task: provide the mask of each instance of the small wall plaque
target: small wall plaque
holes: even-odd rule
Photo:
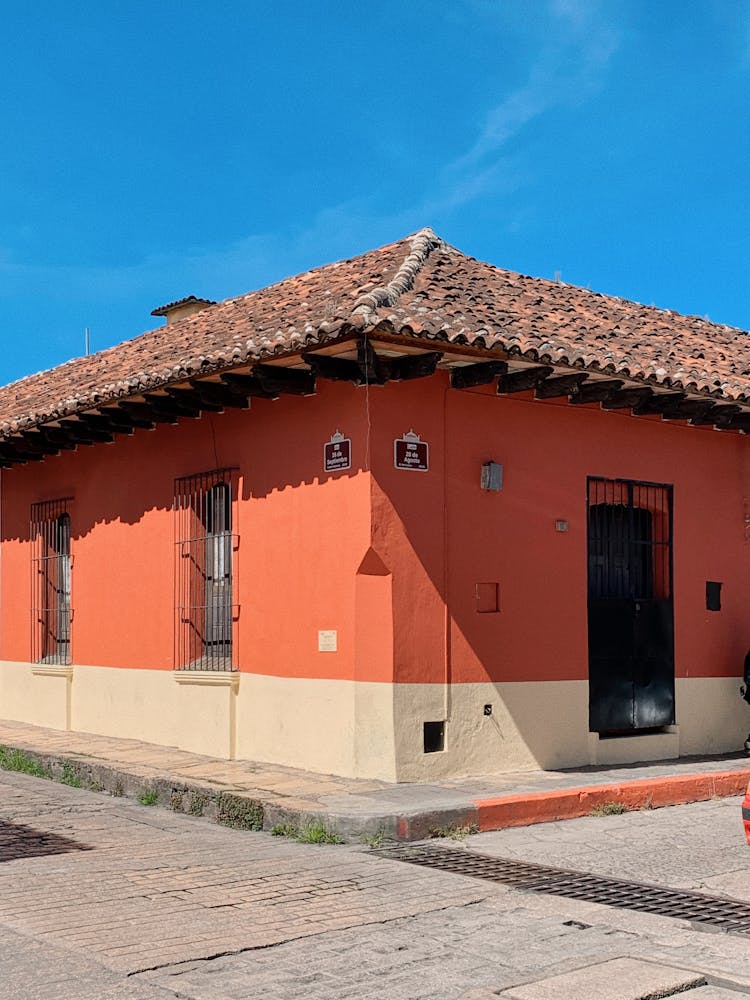
[[[318,630],[318,651],[325,652],[337,652],[337,630]]]
[[[421,441],[420,436],[411,430],[400,439],[394,440],[394,464],[397,469],[425,472],[429,470],[429,447],[427,442]]]
[[[338,429],[332,436],[329,442],[324,443],[324,470],[327,472],[334,472],[348,470],[351,466],[351,440],[345,437]]]

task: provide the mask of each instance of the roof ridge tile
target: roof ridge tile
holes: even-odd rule
[[[409,252],[394,276],[385,286],[377,287],[359,296],[354,305],[351,316],[360,315],[368,318],[381,307],[394,305],[399,297],[413,286],[417,275],[424,265],[433,250],[444,245],[442,239],[429,227],[425,227],[411,236]]]

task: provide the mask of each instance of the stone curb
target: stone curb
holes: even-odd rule
[[[617,803],[628,809],[654,808],[741,794],[750,780],[750,768],[634,780],[627,782],[471,800],[463,804],[409,811],[347,813],[318,807],[314,802],[275,799],[237,788],[218,789],[214,784],[183,780],[164,772],[145,773],[78,754],[45,753],[19,744],[0,745],[0,768],[30,773],[28,766],[8,766],[14,753],[23,755],[23,762],[39,769],[36,776],[95,791],[141,801],[145,805],[157,805],[181,814],[200,816],[237,829],[270,831],[276,826],[300,827],[316,822],[348,842],[362,842],[375,837],[397,841],[415,841],[459,831],[481,832],[587,816],[595,809]]]
[[[582,817],[591,814],[592,810],[617,803],[629,810],[636,810],[683,804],[737,795],[745,791],[750,780],[750,768],[738,770],[700,773],[689,775],[665,776],[624,782],[478,800],[474,803],[478,814],[477,826],[483,831]]]
[[[115,764],[103,763],[85,755],[42,752],[21,744],[13,744],[5,741],[0,750],[20,753],[44,772],[34,775],[89,790],[140,801],[147,796],[151,801],[145,804],[163,807],[179,813],[201,817],[238,829],[271,831],[276,826],[300,827],[317,822],[346,842],[362,842],[374,837],[390,840],[418,840],[456,829],[477,829],[477,809],[469,802],[466,806],[415,812],[406,815],[384,812],[343,813],[317,808],[311,803],[302,807],[284,804],[283,800],[265,799],[239,789],[219,790],[212,784],[187,781],[164,774],[139,774]],[[28,773],[25,768],[4,766],[0,756],[0,769]]]
[[[6,743],[0,749],[21,754],[38,767],[42,773],[34,775],[84,789],[137,800],[150,799],[143,805],[158,805],[180,813],[208,818],[220,824],[242,829],[259,830],[264,828],[264,804],[259,800],[235,790],[231,791],[218,790],[215,786],[194,782],[187,782],[161,775],[139,775],[116,765],[107,764],[79,755],[46,753]],[[21,767],[7,767],[0,760],[0,766],[5,770],[30,773]]]

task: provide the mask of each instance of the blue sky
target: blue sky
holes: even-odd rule
[[[749,258],[750,242],[750,7],[745,0],[382,0],[374,4],[280,0],[275,3],[119,0],[4,4],[0,46],[0,382],[5,382],[82,354],[86,325],[95,351],[160,324],[148,314],[156,306],[189,293],[220,300],[303,270],[392,241],[426,225],[470,255],[510,269],[564,281],[750,329]]]

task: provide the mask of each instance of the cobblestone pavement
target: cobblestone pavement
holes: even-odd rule
[[[360,847],[307,846],[266,835],[225,829],[198,819],[20,775],[0,772],[0,921],[5,941],[0,953],[1,1000],[167,1000],[178,997],[200,1000],[390,998],[394,1000],[487,1000],[514,985],[610,959],[627,956],[698,971],[711,981],[726,980],[750,994],[750,938],[696,930],[686,922],[516,891],[489,883],[385,860]],[[455,847],[615,875],[746,896],[750,851],[742,840],[738,801],[724,801],[479,835]]]

